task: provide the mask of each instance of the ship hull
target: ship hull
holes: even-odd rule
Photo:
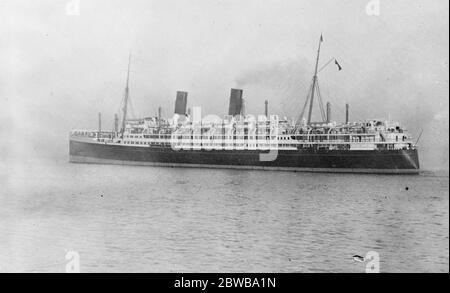
[[[113,144],[107,144],[71,139],[69,147],[70,162],[81,163],[118,164],[127,165],[185,167],[218,168],[269,170],[319,172],[354,173],[410,174],[419,174],[419,166],[417,149],[403,150],[302,150],[295,151],[278,150],[272,160],[261,159],[261,155],[267,155],[267,151],[251,150],[174,150],[170,147],[143,146],[129,146]]]

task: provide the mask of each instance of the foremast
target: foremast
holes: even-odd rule
[[[126,123],[128,106],[129,94],[129,85],[130,69],[131,57],[131,53],[130,51],[129,58],[127,73],[126,86],[125,88],[124,99],[123,109],[122,107],[123,114],[121,128],[121,136],[123,137],[124,132],[126,127]]]
[[[306,119],[305,123],[308,127],[315,123],[311,121],[312,119],[312,115],[314,104],[314,100],[317,96],[319,102],[320,112],[323,122],[326,122],[327,117],[324,108],[321,96],[318,79],[318,73],[333,60],[328,61],[323,67],[319,69],[320,53],[321,49],[321,45],[323,41],[323,37],[321,34],[319,41],[316,60],[315,65],[313,78],[306,97],[304,105],[300,114],[297,120],[293,129],[293,132],[297,132],[303,125],[303,121],[305,114],[306,110],[308,110]]]
[[[313,104],[315,93],[315,92],[317,81],[318,67],[320,55],[321,44],[323,41],[323,36],[321,35],[320,37],[316,60],[314,76],[313,77],[313,82],[311,90],[311,96],[309,108],[307,123],[309,125],[311,124],[311,120],[312,114]]]

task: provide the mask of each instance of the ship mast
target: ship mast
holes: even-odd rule
[[[125,130],[127,114],[128,103],[129,95],[129,83],[130,67],[131,57],[131,53],[130,51],[129,58],[127,74],[127,77],[125,91],[124,100],[124,104],[122,109],[123,111],[122,125],[121,132],[122,137]]]
[[[317,81],[318,67],[320,54],[321,44],[323,41],[323,36],[321,35],[320,37],[317,55],[313,80],[313,84],[311,90],[311,97],[310,102],[308,115],[307,124],[310,125],[311,121],[313,105],[314,98],[315,94],[315,90]]]
[[[319,41],[315,66],[314,75],[305,100],[302,110],[298,119],[293,129],[294,132],[298,130],[301,126],[305,113],[308,107],[308,116],[305,124],[309,126],[313,123],[311,122],[312,116],[312,112],[314,104],[314,99],[316,95],[318,99],[322,118],[323,122],[327,121],[326,120],[326,114],[325,114],[322,100],[320,90],[318,79],[318,73],[332,61],[327,62],[320,70],[319,65],[321,45],[323,41],[323,37],[321,34]],[[309,107],[307,106],[309,102]]]

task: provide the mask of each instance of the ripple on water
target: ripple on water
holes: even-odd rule
[[[83,271],[100,272],[138,271],[155,272],[238,271],[273,272],[364,272],[364,266],[351,260],[354,254],[365,255],[370,249],[379,252],[383,272],[448,272],[449,240],[448,176],[434,176],[432,172],[413,177],[343,174],[320,174],[224,170],[215,170],[62,164],[57,166],[30,166],[4,190],[15,197],[0,196],[0,240],[0,261],[14,265],[0,268],[7,271],[61,271],[65,268],[53,267],[42,269],[46,259],[65,264],[64,251],[68,249],[80,252]],[[26,253],[39,248],[39,256]],[[19,259],[12,259],[18,255],[24,255]]]

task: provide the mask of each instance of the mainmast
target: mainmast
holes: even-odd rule
[[[123,110],[122,126],[121,131],[122,137],[125,130],[127,114],[128,101],[129,97],[129,83],[130,67],[131,57],[131,53],[130,51],[129,58],[127,74],[126,86],[125,90]]]
[[[307,124],[310,125],[311,121],[313,105],[314,98],[316,85],[317,81],[318,67],[320,54],[321,44],[323,41],[323,36],[321,35],[320,37],[317,55],[313,80],[313,84],[311,90],[311,97],[310,102],[308,115]]]

